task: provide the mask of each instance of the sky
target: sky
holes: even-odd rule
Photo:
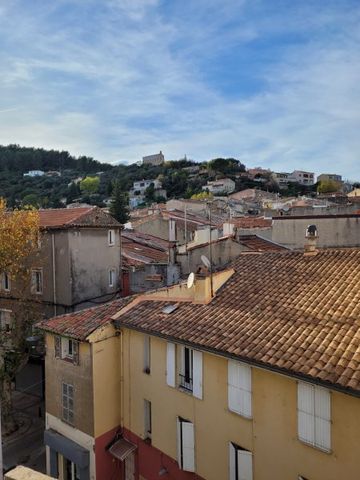
[[[0,144],[16,143],[21,145],[67,150],[74,155],[86,155],[111,163],[139,161],[142,156],[162,151],[167,159],[189,158],[202,161],[221,156],[239,158],[247,167],[262,166],[276,171],[309,170],[318,173],[340,173],[347,179],[360,180],[360,4],[359,0],[20,0],[0,0]]]

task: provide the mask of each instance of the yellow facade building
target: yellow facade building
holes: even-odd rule
[[[306,253],[295,252],[260,254],[245,253],[228,269],[210,276],[198,276],[193,283],[179,285],[43,322],[41,326],[47,333],[47,412],[49,473],[58,478],[67,478],[58,466],[69,450],[64,445],[68,438],[83,449],[75,460],[74,475],[79,471],[79,478],[122,478],[126,480],[180,479],[235,480],[357,480],[360,463],[360,251],[355,249],[329,250]],[[80,344],[78,364],[55,354],[56,344],[69,339]],[[73,385],[73,412],[70,420],[63,403],[56,401],[56,383]],[[76,467],[88,450],[91,468]],[[87,390],[86,400],[80,392]],[[85,434],[90,444],[83,443]]]

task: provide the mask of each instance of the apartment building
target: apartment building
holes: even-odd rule
[[[24,308],[24,301],[26,301],[26,311],[35,318],[42,317],[49,317],[91,306],[96,302],[112,300],[120,292],[120,268],[121,264],[120,245],[120,223],[97,207],[78,208],[39,210],[40,238],[37,253],[28,261],[31,267],[30,278],[23,278],[12,279],[4,271],[1,275],[0,292],[0,321],[5,328]]]
[[[47,446],[48,472],[56,478],[150,480],[157,478],[223,480],[358,479],[360,431],[357,420],[360,415],[360,361],[358,349],[360,306],[360,249],[322,250],[311,248],[301,252],[269,253],[242,253],[230,268],[209,277],[199,275],[193,283],[179,285],[49,320],[39,325],[46,333],[46,378],[47,394],[45,442]],[[74,472],[72,477],[66,477],[64,470]]]
[[[282,172],[273,172],[271,176],[274,181],[278,184],[280,188],[286,188],[289,183],[298,183],[302,185],[308,186],[312,186],[315,182],[314,180],[315,176],[313,172],[302,171],[298,170],[294,170],[292,173]]]
[[[162,184],[159,180],[155,179],[151,179],[149,180],[145,180],[137,181],[133,182],[133,186],[129,192],[129,202],[131,207],[135,208],[139,205],[145,201],[145,195],[146,189],[152,185],[154,186],[154,196],[157,198],[161,197],[166,198],[167,194],[166,190],[162,188]]]

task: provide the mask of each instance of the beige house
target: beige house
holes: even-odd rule
[[[48,452],[49,473],[63,480],[62,466],[71,461],[81,480],[110,478],[149,480],[162,477],[183,480],[278,480],[301,479],[354,480],[358,479],[360,432],[357,420],[360,416],[360,360],[358,352],[359,325],[360,249],[308,250],[301,252],[258,253],[245,252],[227,269],[210,276],[197,276],[194,281],[124,300],[43,322],[47,345],[47,430],[45,436]],[[68,341],[78,342],[79,356],[69,356]]]
[[[348,193],[347,196],[351,198],[356,197],[360,197],[360,188],[355,188],[355,189]]]

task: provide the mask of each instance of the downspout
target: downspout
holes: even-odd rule
[[[53,281],[53,296],[54,312],[54,316],[58,315],[57,314],[57,302],[56,283],[56,270],[55,251],[55,236],[53,232],[52,234],[52,261]]]

